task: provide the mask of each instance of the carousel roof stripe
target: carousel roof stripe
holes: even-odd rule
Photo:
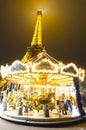
[[[43,59],[47,58],[48,59],[54,63],[59,64],[60,61],[56,60],[56,59],[49,55],[45,49],[44,47],[42,51],[42,52],[38,54],[36,58],[34,58],[33,62],[38,62]]]

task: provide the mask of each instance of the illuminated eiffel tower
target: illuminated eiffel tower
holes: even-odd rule
[[[33,38],[32,39],[31,46],[26,49],[28,49],[26,53],[22,59],[21,61],[25,63],[29,61],[27,60],[30,60],[34,58],[38,55],[38,53],[42,52],[43,48],[42,43],[42,11],[38,11],[37,14],[37,19],[35,28]]]

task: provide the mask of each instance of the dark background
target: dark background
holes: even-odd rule
[[[67,63],[74,62],[78,67],[82,67],[86,69],[86,0],[0,0],[0,65],[11,64],[14,60],[18,59],[21,60],[27,50],[27,46],[31,46],[30,45],[32,39],[37,17],[37,10],[43,10],[43,18],[42,22],[43,27],[42,31],[43,39],[43,44],[46,48],[47,51],[50,55],[66,64]]]

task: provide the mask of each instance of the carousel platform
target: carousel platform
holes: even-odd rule
[[[64,115],[57,114],[54,110],[54,112],[50,112],[50,116],[48,117],[44,117],[42,112],[41,111],[39,112],[34,111],[34,112],[32,111],[28,113],[23,114],[22,116],[20,115],[18,115],[18,111],[16,110],[11,110],[7,111],[0,113],[0,116],[1,118],[11,122],[23,125],[35,126],[40,127],[58,127],[71,126],[81,123],[85,121],[86,121],[86,115],[81,117],[82,116],[71,117],[70,114]]]

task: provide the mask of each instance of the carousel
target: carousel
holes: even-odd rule
[[[3,113],[7,114],[10,113],[12,117],[13,113],[16,113],[17,116],[26,117],[24,116],[36,118],[40,117],[44,119],[44,117],[55,119],[60,118],[70,118],[74,117],[83,116],[85,115],[85,112],[82,106],[81,99],[81,97],[79,89],[79,83],[83,81],[85,76],[85,72],[84,69],[79,68],[73,63],[65,64],[62,62],[55,59],[47,53],[46,49],[45,48],[42,44],[42,11],[38,11],[37,14],[37,20],[34,33],[31,44],[32,45],[26,49],[28,49],[24,56],[21,60],[15,60],[11,65],[1,66],[1,75],[2,79],[0,82],[1,89],[3,94],[2,100],[3,104]]]

